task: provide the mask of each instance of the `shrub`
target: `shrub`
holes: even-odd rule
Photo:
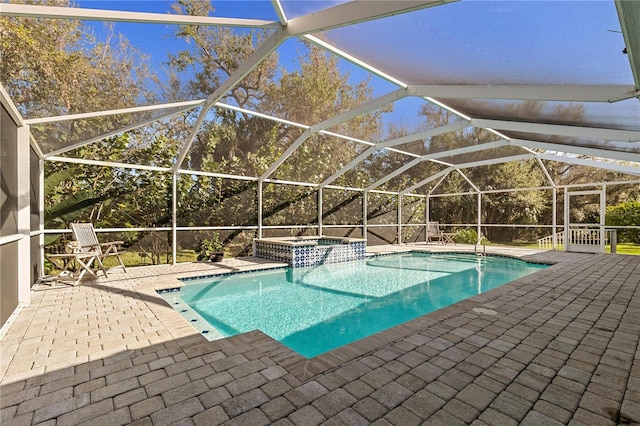
[[[640,201],[630,201],[614,206],[608,206],[606,209],[606,215],[605,222],[607,226],[615,227],[616,226],[640,226]],[[619,229],[618,234],[618,242],[625,242],[640,243],[640,230],[636,229]]]
[[[454,242],[462,244],[476,244],[478,241],[478,235],[475,229],[468,228],[457,231],[454,237]],[[481,243],[488,245],[491,243],[483,236]]]

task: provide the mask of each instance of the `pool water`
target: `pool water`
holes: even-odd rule
[[[304,356],[310,358],[507,283],[549,266],[529,263],[517,259],[457,254],[432,254],[413,253],[374,257],[366,260],[301,268],[288,268],[230,275],[187,281],[179,292],[165,294],[165,298],[211,340],[258,329]]]

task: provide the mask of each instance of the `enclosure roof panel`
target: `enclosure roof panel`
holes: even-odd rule
[[[324,32],[321,37],[330,43],[408,84],[504,84],[607,85],[620,84],[635,85],[628,58],[623,52],[625,44],[614,2],[566,1],[481,1],[464,1]]]

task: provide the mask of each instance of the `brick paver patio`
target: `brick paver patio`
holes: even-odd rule
[[[304,425],[328,424],[433,425],[603,425],[640,424],[640,256],[600,255],[547,252],[524,255],[529,260],[558,262],[550,268],[308,361],[258,331],[209,343],[155,293],[154,289],[174,285],[176,276],[211,274],[217,266],[200,264],[137,268],[76,287],[40,287],[32,294],[32,304],[23,310],[0,343],[0,423],[4,426],[19,424],[163,425],[167,424]],[[265,266],[251,258],[225,260],[224,271]],[[398,250],[388,247],[375,250]]]

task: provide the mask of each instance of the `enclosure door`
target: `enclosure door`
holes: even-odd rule
[[[593,191],[584,191],[566,192],[564,206],[565,222],[564,245],[566,251],[596,253],[605,253],[605,190],[595,190]]]

